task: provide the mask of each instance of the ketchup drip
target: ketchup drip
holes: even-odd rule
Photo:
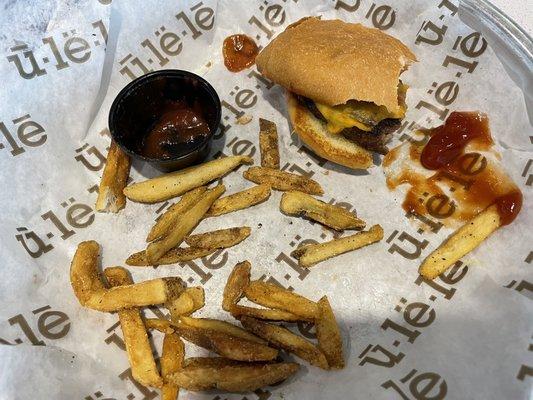
[[[255,59],[259,51],[258,47],[252,39],[246,35],[242,34],[235,34],[237,35],[232,35],[226,38],[223,43],[223,51],[224,63],[227,69],[232,72],[239,72],[249,67],[255,63]]]
[[[453,112],[444,125],[431,130],[431,138],[423,149],[420,158],[420,162],[426,169],[458,175],[463,169],[461,165],[461,158],[465,153],[465,149],[467,145],[475,142],[478,147],[490,148],[493,143],[488,125],[488,119],[484,114],[463,112]],[[496,174],[491,173],[489,169],[472,178],[474,182],[464,197],[463,201],[470,203],[476,202],[489,205],[496,204],[502,225],[507,225],[514,221],[522,206],[522,193],[514,184],[503,196],[498,188],[501,184]]]

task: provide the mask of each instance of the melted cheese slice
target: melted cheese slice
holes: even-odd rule
[[[399,97],[401,104],[395,112],[390,112],[385,106],[379,106],[373,103],[360,101],[350,101],[345,104],[334,106],[330,106],[315,102],[315,105],[327,121],[327,128],[330,133],[338,133],[344,129],[354,127],[369,132],[381,121],[388,118],[399,119],[405,117],[406,107],[404,100],[408,86],[400,83],[398,90]]]

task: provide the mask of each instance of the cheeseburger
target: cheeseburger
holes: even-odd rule
[[[405,101],[407,86],[400,81],[400,76],[417,57],[400,41],[378,30],[338,20],[322,20],[309,16],[291,25],[267,45],[256,58],[257,68],[264,76],[287,89],[289,115],[293,128],[304,143],[318,155],[331,161],[354,169],[369,168],[372,164],[372,152],[387,154],[386,144],[393,132],[398,129],[406,111]]]

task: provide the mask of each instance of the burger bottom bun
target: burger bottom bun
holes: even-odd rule
[[[318,119],[303,105],[298,101],[294,94],[288,92],[287,97],[289,117],[293,128],[305,145],[318,155],[328,160],[346,167],[354,169],[369,169],[373,164],[373,158],[370,152],[351,141],[347,139],[341,134],[331,134],[327,129],[324,123]]]

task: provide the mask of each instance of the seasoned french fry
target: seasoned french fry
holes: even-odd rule
[[[210,217],[218,216],[240,210],[245,209],[263,202],[269,198],[271,193],[270,186],[267,184],[262,184],[228,196],[219,199],[215,201],[205,216]]]
[[[303,338],[282,327],[264,322],[247,316],[243,316],[240,321],[244,327],[275,346],[286,350],[307,361],[312,365],[316,366],[323,369],[328,369],[328,363],[324,354],[315,345]]]
[[[283,194],[280,204],[280,210],[286,214],[297,216],[304,216],[336,230],[341,231],[347,229],[361,229],[365,227],[365,222],[354,215],[354,214],[339,206],[328,204],[314,198],[308,194],[296,191],[291,191]]]
[[[107,156],[107,158],[100,184],[95,209],[100,212],[111,212],[116,213],[124,207],[126,203],[126,198],[123,192],[129,176],[130,166],[130,157],[122,151],[114,141],[112,141]]]
[[[280,169],[280,160],[278,142],[278,136],[276,124],[266,119],[260,118],[259,123],[260,128],[259,139],[261,158],[261,166],[276,169]]]
[[[250,278],[251,264],[247,261],[236,264],[227,281],[223,294],[222,308],[226,311],[231,311],[232,309],[242,297],[244,292],[245,287],[249,284]]]
[[[107,289],[102,282],[97,266],[99,247],[98,243],[94,241],[86,241],[79,244],[71,264],[70,277],[72,288],[81,305],[99,311],[111,312],[133,307],[163,304],[169,300],[178,296],[184,289],[183,281],[177,277],[160,278],[129,285],[123,285]]]
[[[171,334],[175,332],[175,331],[174,327],[170,321],[162,319],[154,318],[149,318],[144,320],[144,322],[147,329],[152,330],[157,330],[165,334]]]
[[[181,316],[185,315],[189,315],[203,307],[205,303],[205,298],[204,289],[199,286],[195,287],[190,287],[186,289],[179,297],[168,302],[166,306],[170,313],[172,321],[177,322]]]
[[[212,351],[224,357],[240,361],[245,361],[249,362],[256,361],[269,361],[275,359],[278,354],[277,350],[260,343],[244,338],[244,333],[237,336],[229,334],[223,330],[216,330],[192,326],[184,323],[178,323],[173,325],[175,331],[180,337],[197,345]]]
[[[374,225],[367,231],[361,232],[348,236],[322,243],[305,245],[299,247],[290,254],[294,257],[297,258],[301,267],[307,268],[327,259],[349,252],[379,241],[383,238],[383,230],[380,225]]]
[[[164,380],[165,381],[162,387],[161,398],[163,400],[176,400],[179,393],[179,386],[168,379],[174,373],[178,372],[184,365],[184,358],[185,352],[183,343],[177,334],[173,333],[164,335],[162,354],[160,359],[161,369],[161,373]]]
[[[244,156],[231,156],[213,160],[200,165],[191,167],[178,171],[162,175],[161,176],[128,186],[124,190],[124,194],[131,200],[146,203],[153,203],[163,201],[187,192],[221,177],[242,164],[250,164],[254,162],[250,157]]]
[[[160,387],[163,385],[163,381],[157,369],[148,337],[140,312],[138,308],[133,307],[128,309],[119,311],[118,314],[127,353],[131,368],[133,378],[142,385],[147,386]],[[104,274],[112,287],[127,285],[132,285],[133,283],[126,270],[120,267],[105,268]]]
[[[318,341],[318,346],[325,356],[327,360],[330,369],[340,369],[344,368],[344,363],[342,341],[339,328],[328,300],[326,296],[323,296],[318,302],[319,313],[316,322],[316,333]]]
[[[261,167],[251,167],[243,173],[244,178],[258,184],[268,184],[274,189],[281,191],[295,191],[295,190],[314,195],[322,195],[324,192],[320,184],[313,180],[300,175],[290,173],[271,168]]]
[[[444,242],[424,260],[419,269],[419,273],[427,279],[433,279],[440,275],[453,265],[465,255],[473,250],[495,231],[501,226],[500,216],[496,205],[492,205],[480,213],[457,230]]]
[[[318,314],[318,307],[316,303],[304,297],[276,285],[259,281],[252,281],[244,290],[246,298],[255,303],[263,306],[286,311],[299,316],[305,320],[314,320]]]
[[[305,318],[291,313],[286,311],[271,309],[254,308],[245,306],[237,305],[233,305],[229,311],[236,319],[240,319],[242,316],[246,316],[251,317],[262,320],[279,321],[283,321],[292,322],[305,320]]]
[[[168,379],[179,386],[192,391],[201,391],[205,390],[216,389],[234,392],[249,392],[284,380],[298,371],[299,365],[295,363],[270,363],[264,364],[256,363],[252,364],[244,363],[227,363],[218,361],[216,365],[209,365],[205,366],[196,364],[186,366],[175,373],[170,375]]]
[[[221,357],[190,357],[184,360],[184,367],[222,367],[230,365],[240,365],[244,363],[237,361]]]
[[[225,185],[219,185],[216,187],[206,192],[199,201],[188,210],[183,213],[178,224],[164,237],[149,244],[146,250],[146,256],[149,263],[154,264],[166,253],[171,249],[180,245],[183,240],[198,224],[202,219],[207,211],[214,201],[224,193],[225,189]]]
[[[184,240],[190,247],[216,249],[231,247],[243,241],[251,234],[251,227],[233,227],[235,228],[222,229],[205,233],[187,236]]]
[[[232,336],[240,338],[265,345],[265,341],[243,329],[240,327],[224,321],[214,319],[204,318],[196,318],[181,316],[180,318],[180,322],[188,326],[207,330],[211,330],[223,333]]]
[[[183,248],[177,247],[170,250],[166,253],[153,264],[153,266],[166,265],[193,260],[199,258],[204,257],[215,252],[218,248],[209,248],[187,247]],[[152,265],[148,260],[145,249],[129,256],[126,260],[126,265],[133,266],[143,267]]]
[[[184,194],[180,200],[180,201],[173,205],[164,213],[160,216],[155,224],[150,231],[146,239],[146,242],[150,242],[168,234],[168,233],[175,224],[179,222],[179,217],[186,211],[196,204],[201,197],[208,189],[204,186],[200,186]]]

